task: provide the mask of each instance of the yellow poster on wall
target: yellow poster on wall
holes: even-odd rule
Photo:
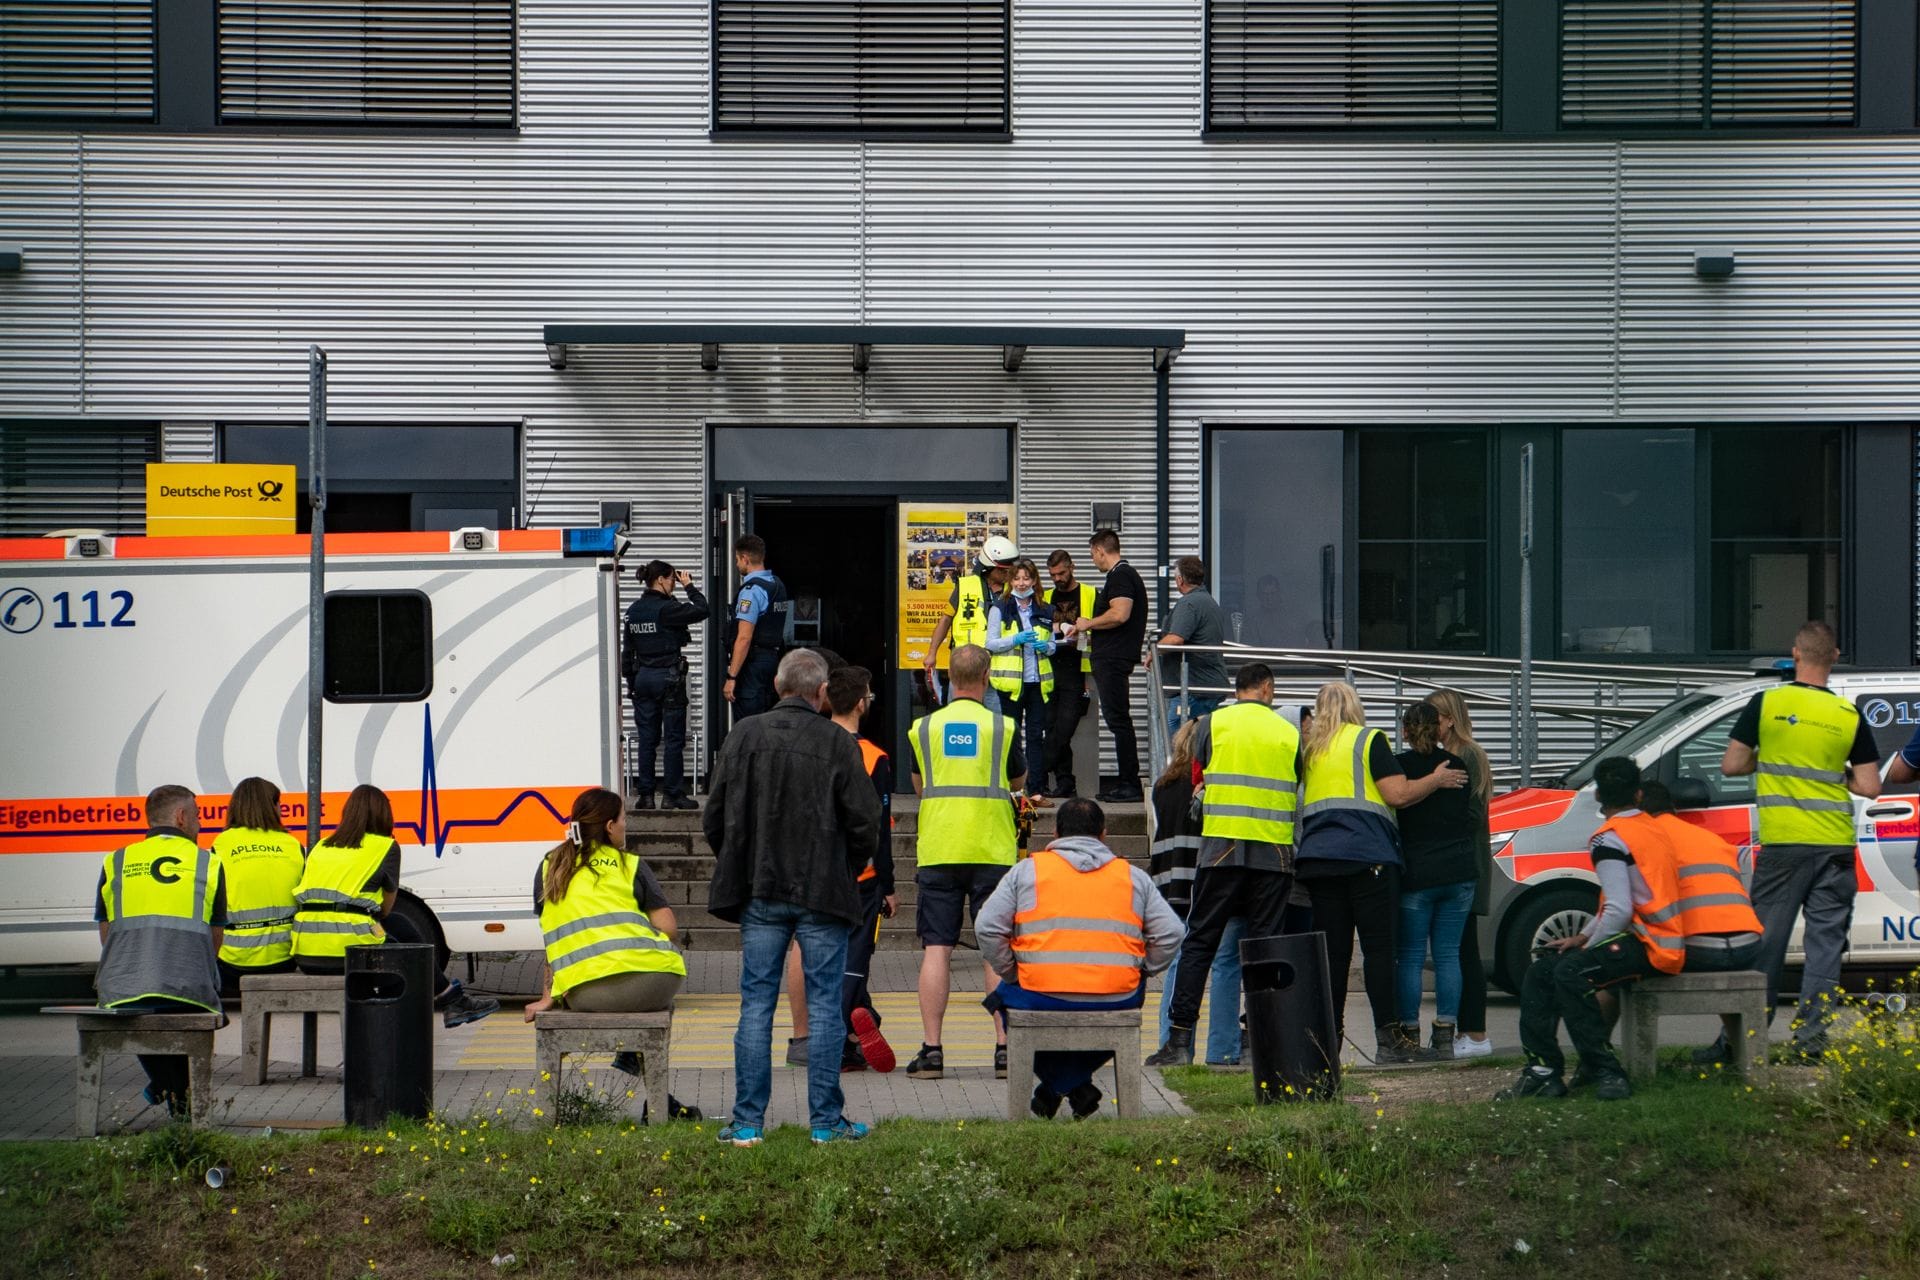
[[[972,571],[979,552],[989,535],[1015,539],[1012,504],[902,503],[900,509],[901,574],[899,616],[899,650],[904,670],[917,670],[923,663],[939,620],[947,615],[950,599],[960,576]],[[947,669],[951,647],[943,644],[937,658],[938,669]]]
[[[290,534],[296,533],[296,469],[293,465],[156,463],[146,465],[147,527],[148,536],[179,536]]]

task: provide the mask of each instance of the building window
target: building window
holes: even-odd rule
[[[512,0],[436,0],[432,3],[388,3],[381,0],[220,0],[218,22],[218,118],[221,123],[363,124],[404,126],[511,127],[515,124],[515,6]]]
[[[715,0],[713,11],[713,126],[716,131],[1005,134],[1010,128],[1010,4],[1005,0],[923,0],[913,3],[847,3],[828,0]]]
[[[1724,652],[1786,652],[1798,627],[1811,618],[1839,627],[1841,505],[1843,498],[1843,450],[1840,430],[1715,429],[1701,433],[1711,440],[1710,557],[1712,648]]]
[[[155,108],[155,6],[153,0],[5,0],[0,5],[0,118],[20,120],[88,120],[151,121]]]
[[[324,686],[326,699],[335,702],[378,702],[417,701],[426,698],[432,687],[432,645],[431,612],[427,595],[418,591],[341,591],[327,594],[324,604]]]
[[[1560,622],[1563,650],[1570,653],[1698,653],[1696,582],[1696,517],[1695,432],[1690,429],[1615,429],[1569,429],[1561,433],[1561,581]]]
[[[43,420],[0,422],[0,537],[39,537],[56,530],[74,528],[97,529],[112,535],[138,536],[145,533],[146,465],[160,461],[160,430],[154,424]]]
[[[1859,0],[1563,0],[1561,15],[1561,122],[1568,127],[1597,126],[1708,127],[1853,125],[1858,111]]]
[[[1206,41],[1207,123],[1208,130],[1351,128],[1493,128],[1498,125],[1500,0],[1208,0]]]
[[[1484,653],[1488,650],[1489,462],[1487,433],[1479,430],[1365,430],[1357,432],[1357,605],[1358,647],[1370,650],[1449,650]]]

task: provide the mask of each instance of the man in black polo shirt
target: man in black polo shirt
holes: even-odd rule
[[[1098,693],[1102,717],[1113,739],[1117,774],[1114,787],[1096,793],[1100,802],[1141,801],[1143,796],[1139,772],[1137,737],[1131,715],[1130,684],[1132,675],[1141,655],[1147,622],[1147,594],[1142,578],[1122,556],[1118,536],[1111,530],[1099,530],[1090,538],[1090,555],[1096,569],[1106,574],[1105,584],[1095,596],[1093,617],[1081,619],[1072,634],[1091,634],[1091,674]]]

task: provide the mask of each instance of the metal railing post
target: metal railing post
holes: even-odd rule
[[[324,621],[325,572],[324,551],[326,493],[326,400],[327,356],[316,344],[309,347],[309,427],[308,474],[310,515],[309,610],[309,642],[307,703],[308,725],[307,798],[308,805],[307,844],[311,850],[322,837],[322,776],[325,630]]]
[[[1520,453],[1520,629],[1519,710],[1521,717],[1521,786],[1531,786],[1535,751],[1532,705],[1532,648],[1533,636],[1532,565],[1534,522],[1534,446],[1529,443],[1522,446]]]

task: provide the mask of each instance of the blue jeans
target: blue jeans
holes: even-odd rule
[[[1476,886],[1473,880],[1401,893],[1396,975],[1396,1005],[1400,1022],[1418,1024],[1421,1005],[1423,965],[1430,943],[1436,977],[1436,1019],[1445,1022],[1457,1022],[1463,987],[1460,960],[1460,942],[1469,921]]]
[[[1040,1010],[1079,1011],[1141,1008],[1144,1002],[1145,977],[1133,993],[1103,1001],[1065,1000],[1048,994],[1029,991],[1019,986],[1017,980],[1003,980],[994,993],[983,1000],[983,1006],[996,1014],[1006,1008]],[[1091,1082],[1093,1074],[1114,1056],[1111,1051],[1085,1050],[1081,1051],[1042,1051],[1035,1054],[1035,1073],[1041,1085],[1063,1096]]]
[[[1169,736],[1178,731],[1189,717],[1182,713],[1182,701],[1176,691],[1166,697],[1167,721],[1167,731]],[[1223,699],[1210,695],[1190,694],[1188,700],[1191,705],[1191,718],[1196,719],[1218,708]]]
[[[741,1013],[734,1040],[737,1090],[731,1118],[738,1124],[763,1128],[772,1081],[772,1026],[790,942],[798,940],[809,1008],[823,1012],[839,1006],[850,930],[846,921],[780,901],[753,899],[741,915]],[[810,1122],[812,1128],[830,1128],[842,1121],[844,1100],[839,1074],[845,1039],[835,1034],[816,1034],[810,1038],[807,1068]]]
[[[1239,1063],[1241,1043],[1239,1016],[1242,978],[1239,944],[1246,931],[1246,917],[1236,917],[1228,923],[1211,965],[1208,1029],[1204,1060],[1214,1065],[1235,1065]],[[1174,988],[1177,977],[1179,958],[1178,953],[1164,974],[1159,1014],[1159,1044],[1165,1044],[1169,1033]]]

